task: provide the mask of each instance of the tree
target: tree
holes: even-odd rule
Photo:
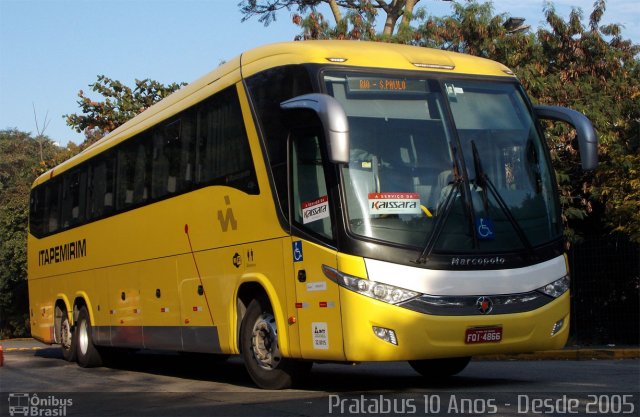
[[[81,109],[81,113],[65,115],[67,124],[80,133],[84,132],[86,139],[84,144],[88,145],[98,140],[127,121],[180,88],[187,83],[173,83],[166,86],[156,81],[148,79],[140,80],[135,79],[135,85],[133,89],[116,80],[111,79],[103,75],[99,75],[96,82],[89,85],[93,92],[97,93],[104,97],[104,101],[95,101],[86,96],[82,89],[78,94],[79,98],[77,102]]]
[[[566,126],[559,124],[548,126],[548,139],[560,189],[560,198],[567,237],[571,241],[577,240],[586,233],[601,233],[607,225],[610,231],[622,232],[636,242],[640,242],[640,97],[640,63],[637,58],[640,47],[622,38],[620,25],[599,26],[607,4],[602,0],[597,0],[586,27],[582,24],[582,12],[574,9],[566,22],[557,14],[551,5],[545,11],[547,26],[534,33],[523,32],[509,33],[504,26],[507,15],[494,16],[490,3],[480,4],[475,1],[453,4],[453,15],[444,17],[429,17],[417,28],[413,43],[480,56],[504,63],[514,71],[535,101],[542,104],[555,104],[573,108],[584,113],[592,120],[600,138],[599,150],[601,165],[594,173],[582,173],[575,133]]]
[[[589,17],[588,27],[583,26],[580,11],[574,9],[567,22],[560,18],[550,6],[545,12],[548,28],[539,29],[537,35],[541,48],[541,55],[536,62],[520,69],[527,88],[542,103],[553,103],[571,107],[584,113],[591,119],[599,134],[600,167],[591,175],[578,175],[577,147],[575,139],[571,132],[563,131],[553,137],[552,149],[555,154],[559,172],[570,174],[571,180],[563,182],[563,197],[570,199],[575,209],[577,205],[603,219],[612,232],[622,232],[635,242],[640,242],[640,61],[638,57],[640,46],[621,38],[621,27],[615,24],[599,26],[607,4],[604,0],[597,0]]]
[[[29,195],[30,186],[36,177],[62,161],[77,153],[78,147],[71,142],[66,148],[57,147],[48,137],[40,135],[35,138],[28,133],[15,130],[2,130],[0,134],[0,337],[24,336],[28,334],[27,265],[26,251]]]
[[[462,3],[452,3],[452,15],[441,17],[430,16],[424,19],[415,30],[412,43],[421,46],[441,49],[473,55],[495,60],[511,67],[518,68],[536,59],[539,55],[539,44],[536,40],[535,35],[526,30],[509,31],[506,26],[509,16],[505,14],[494,15],[492,3],[479,3],[475,1],[469,1]]]
[[[398,28],[398,21],[402,18],[400,25],[407,27],[413,17],[415,6],[421,0],[244,0],[238,4],[243,15],[243,22],[255,16],[266,26],[275,21],[277,12],[283,9],[296,11],[293,22],[307,29],[313,27],[313,23],[317,22],[319,26],[305,34],[303,38],[321,39],[333,31],[332,37],[340,39],[355,39],[375,37],[375,32],[370,30],[379,11],[384,12],[384,26],[381,36],[387,38],[392,37]],[[329,31],[330,26],[324,21],[324,17],[316,11],[317,7],[323,3],[330,7],[336,27]],[[310,11],[306,19],[300,16]],[[346,14],[341,10],[346,8]],[[362,31],[362,24],[366,29]]]

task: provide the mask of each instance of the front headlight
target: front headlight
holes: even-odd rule
[[[538,291],[543,293],[554,298],[557,298],[566,292],[570,287],[570,281],[569,274],[563,277],[538,289]]]
[[[397,287],[369,280],[359,278],[340,272],[333,268],[323,265],[322,268],[325,276],[339,285],[345,288],[358,293],[375,299],[381,301],[392,304],[397,304],[418,296],[420,293]]]

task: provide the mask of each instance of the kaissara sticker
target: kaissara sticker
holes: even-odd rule
[[[421,214],[420,201],[420,197],[418,193],[398,192],[399,193],[389,192],[382,192],[378,193],[368,193],[369,209],[369,214]]]
[[[315,200],[302,203],[302,210],[303,224],[309,223],[329,217],[328,202],[328,198],[326,195]]]
[[[327,324],[326,322],[313,322],[312,325],[313,349],[328,350],[329,348],[328,333]]]

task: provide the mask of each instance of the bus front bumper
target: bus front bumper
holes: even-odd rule
[[[343,327],[345,355],[348,361],[389,361],[429,359],[503,353],[520,353],[563,348],[568,338],[570,299],[568,291],[558,298],[539,308],[523,313],[463,316],[453,316],[431,315],[417,312],[398,306],[378,301],[343,288],[340,294],[343,318]],[[491,332],[500,332],[499,341],[495,333],[485,341],[470,341],[469,333],[474,329],[487,329]],[[380,337],[380,328],[393,331],[393,343]]]

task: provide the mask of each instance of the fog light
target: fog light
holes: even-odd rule
[[[553,326],[551,333],[551,336],[553,336],[559,332],[563,327],[564,323],[564,319],[560,319],[560,320],[556,322]]]
[[[396,335],[394,331],[390,329],[374,326],[373,327],[373,331],[376,336],[385,341],[395,345],[398,345]]]

